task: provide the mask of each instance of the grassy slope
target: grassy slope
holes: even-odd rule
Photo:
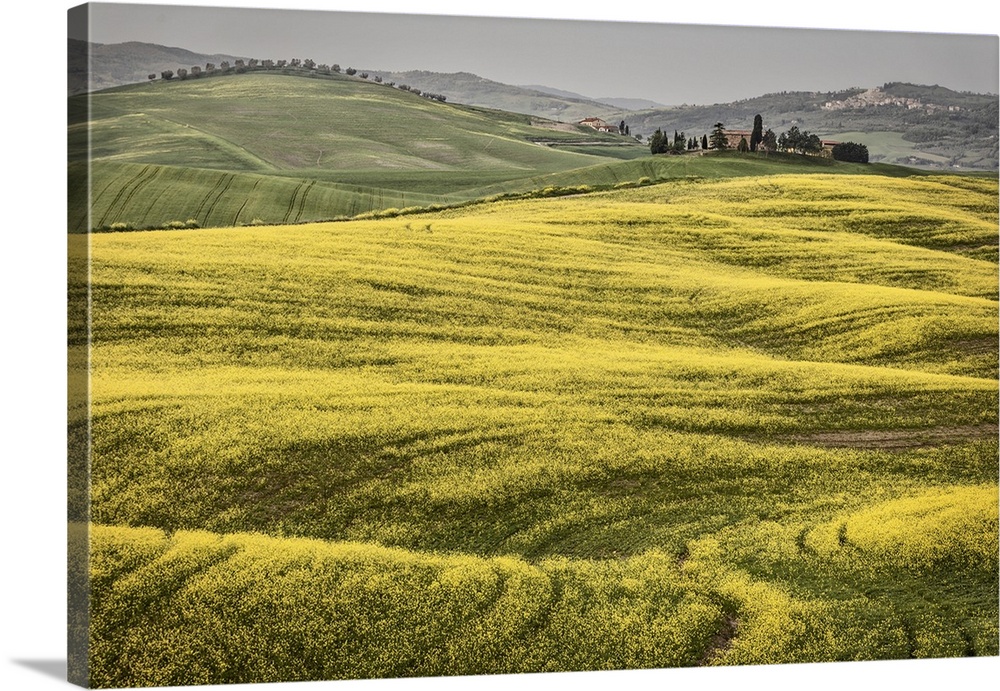
[[[893,166],[844,164],[816,158],[788,155],[764,157],[731,155],[641,157],[630,160],[588,157],[587,166],[549,173],[538,173],[510,179],[510,170],[481,171],[474,175],[460,170],[429,173],[425,170],[290,171],[246,173],[100,160],[94,162],[90,222],[96,229],[123,222],[132,228],[157,227],[171,221],[195,220],[202,227],[244,225],[256,219],[269,223],[303,222],[345,217],[381,210],[454,205],[498,195],[527,193],[549,187],[580,187],[607,188],[622,184],[683,178],[711,179],[777,174],[824,172],[829,174],[908,175],[917,171]],[[70,190],[71,232],[86,230],[88,199],[82,190]]]
[[[92,236],[94,404],[95,682],[118,685],[908,657],[997,653],[997,353],[996,180],[792,175],[677,182],[562,199],[510,201],[424,215],[323,225]]]
[[[742,158],[702,156],[650,157],[642,145],[620,146],[623,138],[592,132],[573,132],[532,126],[526,116],[433,102],[398,90],[356,79],[256,74],[138,85],[99,92],[91,96],[92,120],[87,122],[83,99],[71,99],[70,153],[71,171],[70,219],[73,232],[121,224],[136,229],[192,219],[202,226],[228,226],[260,220],[271,223],[323,220],[383,209],[452,204],[497,194],[521,193],[550,186],[609,186],[646,177],[656,181],[681,176],[715,177],[816,171],[890,174],[888,167],[847,166],[801,157]],[[89,201],[81,183],[90,142],[93,198]]]
[[[342,77],[316,78],[276,74],[252,74],[135,85],[91,94],[89,116],[82,97],[71,99],[70,161],[95,160],[94,188],[127,184],[121,163],[165,167],[156,177],[165,183],[145,190],[146,198],[173,184],[174,168],[216,170],[216,181],[227,175],[274,175],[327,183],[360,184],[369,189],[359,190],[362,199],[370,202],[364,210],[394,206],[401,191],[440,196],[444,202],[454,190],[589,165],[604,159],[584,153],[562,151],[533,143],[538,140],[575,142],[620,143],[621,138],[582,130],[569,132],[532,125],[529,117],[441,103],[366,81]],[[201,216],[179,197],[171,215],[159,216],[160,209],[139,199],[133,207],[109,211],[95,199],[95,217],[142,227],[177,219],[195,218],[204,225],[226,225],[226,217]],[[291,198],[278,187],[267,187],[258,199],[265,220],[280,221]],[[357,212],[358,199],[330,203],[309,219],[324,219]],[[215,186],[207,173],[198,173],[207,193]],[[222,205],[239,205],[243,200],[230,196]],[[380,206],[380,196],[391,200]]]
[[[314,78],[275,74],[251,74],[137,85],[98,92],[90,96],[94,159],[120,158],[167,165],[191,165],[189,155],[222,144],[241,159],[241,170],[298,169],[345,170],[379,168],[461,169],[469,171],[492,168],[560,169],[586,159],[530,145],[533,138],[579,141],[589,135],[584,131],[568,132],[531,126],[529,117],[432,101],[382,85],[344,77]],[[204,166],[232,170],[237,159],[219,158]],[[175,147],[173,139],[184,134],[189,140]],[[591,135],[597,142],[611,139],[595,132]],[[71,156],[85,154],[79,147],[71,147]],[[164,134],[171,141],[165,147]]]
[[[460,197],[328,182],[312,179],[131,163],[112,163],[96,162],[92,167],[94,174],[90,221],[94,228],[107,228],[116,223],[124,223],[135,229],[177,221],[195,220],[201,226],[237,226],[261,221],[273,223],[294,223],[361,214],[372,210],[454,203],[461,201]],[[87,231],[87,195],[70,194],[71,233]]]
[[[919,144],[905,140],[901,132],[859,132],[855,131],[839,133],[836,136],[838,140],[845,141],[864,142],[873,160],[904,161],[911,157],[946,165],[950,162],[947,157],[922,151]]]

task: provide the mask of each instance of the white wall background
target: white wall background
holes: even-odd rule
[[[2,278],[0,455],[4,541],[2,551],[0,687],[20,691],[67,688],[61,677],[65,660],[65,225],[65,51],[66,9],[77,3],[52,0],[32,0],[7,4],[2,28],[4,57],[0,80],[4,141],[0,148],[3,209],[0,215]],[[417,11],[405,1],[371,0],[358,6],[341,1],[298,0],[187,2],[160,0],[160,4],[181,4],[502,16],[730,24],[732,16],[747,17],[746,23],[771,26],[998,34],[998,10],[985,0],[952,0],[946,3],[908,4],[905,14],[888,11],[863,0],[811,3],[789,0],[718,0],[712,3],[673,3],[663,0],[618,3],[560,0],[489,0],[475,5],[459,0],[422,0]],[[251,687],[271,691],[411,691],[475,689],[489,691],[518,687],[519,691],[586,691],[614,686],[630,689],[846,689],[905,688],[910,690],[991,686],[1000,676],[1000,657],[992,659],[867,663],[467,678],[279,684]],[[251,686],[203,687],[238,691]],[[755,7],[761,11],[758,23],[750,19]]]

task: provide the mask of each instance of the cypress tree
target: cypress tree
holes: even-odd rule
[[[749,151],[756,151],[763,138],[763,131],[762,118],[760,114],[757,114],[754,119],[753,129],[749,143]]]
[[[665,153],[668,146],[667,138],[658,127],[649,140],[650,149],[652,154],[656,154]]]
[[[725,132],[723,123],[717,122],[714,127],[711,139],[711,143],[714,149],[721,151],[728,148],[728,140]]]

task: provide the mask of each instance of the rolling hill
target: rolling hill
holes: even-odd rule
[[[530,116],[439,101],[364,79],[287,70],[156,81],[113,88],[70,99],[70,231],[193,226],[222,226],[315,221],[419,208],[453,206],[479,199],[544,191],[560,193],[684,177],[711,178],[797,172],[903,175],[915,174],[915,169],[839,164],[826,159],[778,154],[767,156],[650,156],[646,147],[629,138]]]
[[[751,129],[755,114],[761,114],[765,126],[779,134],[793,125],[826,138],[857,141],[867,145],[874,161],[941,168],[959,167],[977,169],[996,170],[998,163],[998,108],[996,95],[956,92],[941,86],[924,86],[902,83],[890,83],[871,89],[851,89],[839,92],[784,92],[731,103],[663,108],[630,113],[627,119],[633,132],[647,136],[657,128],[667,131],[675,130],[698,136],[710,131],[714,123],[719,122],[732,129]]]
[[[91,442],[69,465],[91,493],[72,495],[73,534],[88,545],[89,596],[88,680],[107,687],[997,655],[997,181],[983,176],[830,174],[837,166],[781,175],[772,161],[769,173],[712,179],[680,177],[657,184],[551,199],[516,199],[399,217],[316,224],[69,236],[89,260],[70,267],[70,296],[90,300],[92,320],[70,321],[71,360],[90,365],[90,405],[70,411],[71,438]],[[765,162],[718,157],[717,166]]]
[[[645,148],[628,138],[527,116],[441,102],[370,81],[339,75],[282,74],[277,72],[227,75],[129,85],[70,99],[71,230],[121,223],[140,227],[193,219],[206,226],[259,219],[269,221],[318,220],[391,207],[451,203],[476,197],[481,187],[599,164],[610,156],[645,156]],[[79,195],[88,188],[79,180],[88,159],[91,164],[93,202]],[[237,213],[252,189],[255,202]],[[92,202],[94,214],[89,221],[82,212]],[[213,201],[215,192],[230,198]]]
[[[70,99],[69,370],[70,676],[90,686],[113,687],[998,655],[997,182],[995,174],[943,174],[880,163],[848,164],[817,157],[723,153],[654,156],[634,140],[533,116],[434,100],[358,77],[275,70],[125,85]]]
[[[394,72],[368,68],[371,76],[379,75],[386,81],[392,81],[443,95],[458,103],[531,115],[571,123],[590,117],[610,118],[621,115],[625,107],[619,103],[611,104],[570,93],[552,89],[515,86],[489,80],[467,72],[445,73],[417,70]],[[184,49],[134,41],[116,44],[101,44],[69,39],[69,95],[147,81],[148,74],[209,63],[219,64],[224,60],[234,63],[236,59],[245,56],[206,55]],[[90,54],[90,88],[86,80],[88,50]],[[632,106],[642,104],[637,100]]]
[[[755,115],[760,114],[777,135],[794,125],[827,138],[864,142],[875,161],[940,169],[953,167],[996,170],[999,156],[997,131],[998,113],[996,95],[957,92],[940,85],[927,86],[896,82],[868,89],[852,88],[837,92],[780,92],[734,102],[708,105],[660,106],[642,99],[593,98],[547,86],[511,86],[465,72],[445,73],[415,70],[402,72],[381,71],[375,66],[368,69],[369,75],[445,96],[450,102],[522,114],[572,124],[586,117],[600,117],[615,122],[625,118],[633,134],[649,137],[657,128],[701,136],[718,121],[733,129],[750,129]],[[84,56],[88,44],[91,51],[94,89],[144,81],[149,73],[236,58],[196,54],[183,49],[136,42],[102,45],[70,40],[70,94],[83,90]]]

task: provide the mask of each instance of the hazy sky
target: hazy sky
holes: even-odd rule
[[[704,104],[726,102],[784,90],[832,90],[898,81],[943,85],[956,90],[998,93],[998,39],[987,21],[981,33],[769,28],[763,11],[753,18],[758,27],[564,19],[536,19],[512,12],[516,18],[454,16],[450,13],[431,15],[177,5],[142,5],[93,3],[90,40],[105,44],[133,40],[186,48],[193,51],[278,59],[296,57],[372,70],[398,71],[416,69],[446,72],[464,71],[509,84],[542,84],[595,97],[641,97],[667,104]],[[714,23],[741,16],[726,7],[763,7],[748,0],[740,4],[712,3]],[[279,8],[324,7],[343,10],[346,4],[277,1],[254,4]],[[501,14],[495,6],[484,14]],[[548,16],[568,16],[555,11]]]

